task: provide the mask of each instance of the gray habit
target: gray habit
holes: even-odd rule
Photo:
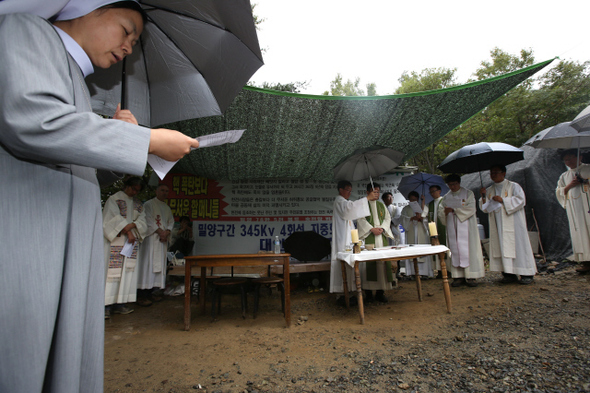
[[[2,269],[0,277],[0,392],[103,392],[104,293],[105,289],[100,191],[94,168],[140,175],[144,171],[149,143],[149,129],[110,119],[103,119],[91,113],[87,89],[78,66],[68,54],[59,36],[48,22],[34,15],[15,14],[0,16],[0,167],[0,193],[2,225],[0,229],[0,258]]]

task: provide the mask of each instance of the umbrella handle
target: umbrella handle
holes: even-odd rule
[[[120,98],[121,109],[127,109],[125,98],[126,96],[126,57],[124,57],[122,61],[122,67],[123,67],[122,71],[121,90],[121,100]]]

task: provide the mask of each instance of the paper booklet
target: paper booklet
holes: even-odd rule
[[[241,137],[245,130],[232,130],[201,136],[195,138],[199,143],[199,148],[209,147],[221,145],[229,143],[236,143]],[[153,154],[148,154],[148,163],[161,180],[163,179],[170,170],[178,161],[168,161]],[[191,151],[197,149],[191,148]]]

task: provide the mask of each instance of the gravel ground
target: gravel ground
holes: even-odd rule
[[[250,321],[228,316],[218,322],[204,321],[193,322],[199,340],[194,343],[186,337],[194,332],[178,332],[178,322],[138,328],[144,320],[126,337],[112,338],[130,325],[130,320],[107,325],[105,355],[105,391],[215,392],[219,393],[236,392],[590,392],[590,311],[589,276],[581,276],[565,264],[549,274],[544,268],[533,285],[500,285],[498,273],[488,273],[477,288],[453,288],[453,314],[441,314],[443,303],[439,280],[423,280],[426,299],[423,303],[415,302],[414,282],[401,282],[398,290],[388,294],[391,303],[384,305],[366,305],[367,325],[359,325],[356,310],[346,313],[336,305],[332,294],[293,294],[294,325],[289,329],[281,328],[275,313]],[[192,344],[198,353],[182,351]],[[166,340],[161,339],[162,331],[168,331]]]

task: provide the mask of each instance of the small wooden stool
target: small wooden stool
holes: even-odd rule
[[[285,300],[284,279],[277,277],[263,277],[254,279],[250,282],[255,285],[255,292],[253,317],[256,318],[259,306],[259,297],[260,287],[263,285],[277,284],[278,289],[281,293],[281,303],[283,315],[285,315]]]
[[[216,302],[217,304],[217,311],[220,315],[221,305],[221,300],[222,288],[230,286],[240,285],[241,297],[242,318],[245,319],[246,317],[247,305],[247,299],[246,294],[245,285],[247,281],[245,278],[231,278],[223,278],[217,279],[211,282],[213,286],[212,303],[212,310],[211,315],[214,320],[215,318]]]

